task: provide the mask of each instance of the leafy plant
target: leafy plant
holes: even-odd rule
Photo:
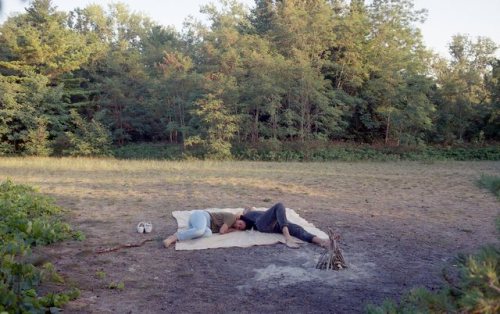
[[[125,285],[123,281],[119,282],[118,283],[113,281],[113,282],[110,283],[108,287],[109,289],[113,289],[122,290],[125,288]]]
[[[222,100],[218,99],[210,93],[205,99],[202,99],[197,102],[198,108],[193,113],[200,118],[203,131],[201,136],[194,136],[186,140],[186,146],[194,146],[200,144],[206,149],[208,158],[213,159],[226,159],[231,158],[231,139],[234,138],[235,134],[238,129],[237,123],[237,118],[229,112]]]
[[[97,271],[96,273],[96,277],[99,279],[104,279],[106,277],[106,273],[103,271]]]
[[[75,132],[66,132],[65,134],[69,140],[70,146],[66,151],[66,153],[72,156],[105,156],[110,155],[111,136],[109,131],[98,121],[94,119],[89,122],[85,121],[78,113],[76,110],[72,110],[70,115],[75,126]]]
[[[459,257],[459,263],[461,271],[461,282],[457,285],[450,285],[435,293],[422,288],[418,288],[411,291],[403,297],[399,303],[387,299],[381,306],[368,305],[366,309],[368,313],[374,313],[378,314],[383,313],[498,313],[500,310],[500,250],[492,246],[488,246],[481,249],[479,253],[475,255]]]
[[[63,210],[55,205],[52,199],[37,192],[34,188],[24,185],[15,185],[12,181],[8,180],[0,184],[0,312],[17,313],[46,313],[50,308],[52,312],[66,303],[71,299],[78,297],[79,291],[75,289],[61,293],[50,293],[44,296],[37,296],[36,287],[43,281],[50,281],[60,282],[64,281],[57,273],[52,264],[46,263],[40,268],[30,263],[31,251],[31,246],[43,245],[67,239],[74,235],[69,225],[61,221],[60,214]]]
[[[50,155],[52,151],[49,146],[49,142],[48,137],[49,137],[49,133],[47,129],[47,120],[39,117],[36,121],[36,127],[28,131],[26,142],[24,145],[26,155],[46,156]]]

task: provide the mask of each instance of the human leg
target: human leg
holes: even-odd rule
[[[186,230],[178,231],[177,236],[178,240],[182,241],[201,237],[211,235],[211,232],[209,227],[210,223],[210,216],[206,211],[198,210],[193,212],[190,216],[189,221],[189,228]]]
[[[185,240],[197,238],[201,237],[210,236],[212,233],[209,227],[210,225],[210,218],[209,214],[205,211],[197,210],[199,211],[195,211],[190,215],[188,224],[189,228],[186,230],[180,231],[170,236],[163,241],[165,247],[168,247],[176,242],[180,240]]]
[[[273,206],[260,215],[255,222],[255,226],[258,231],[271,233],[272,232],[278,233],[282,233],[282,229],[288,225],[288,222],[286,216],[286,209],[282,203],[278,203]]]
[[[285,243],[288,247],[295,248],[300,247],[290,234],[288,226],[290,225],[286,217],[286,211],[285,207],[282,203],[278,203],[266,211],[256,220],[255,224],[258,231],[272,233],[282,233],[285,238]]]
[[[304,241],[318,245],[322,247],[324,247],[328,246],[330,241],[327,239],[322,239],[308,232],[302,227],[299,225],[291,223],[290,222],[288,228],[291,235]]]

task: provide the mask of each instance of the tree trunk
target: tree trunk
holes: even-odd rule
[[[389,140],[389,136],[390,124],[390,113],[387,117],[387,122],[385,136],[385,145],[387,145]]]
[[[259,110],[257,107],[256,110],[254,117],[254,121],[252,131],[252,142],[255,143],[258,141],[258,130],[259,114],[260,116]]]

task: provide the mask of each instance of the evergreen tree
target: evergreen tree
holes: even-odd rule
[[[197,102],[198,107],[193,113],[199,118],[200,124],[200,135],[192,137],[187,140],[187,145],[202,144],[206,150],[208,158],[219,159],[227,159],[231,157],[231,141],[234,137],[237,130],[237,118],[233,115],[231,115],[221,100],[214,97],[214,95],[209,94],[206,98],[202,99]]]
[[[6,93],[0,104],[0,114],[2,118],[2,130],[3,150],[18,153],[29,148],[33,135],[32,131],[36,129],[48,131],[48,139],[51,140],[66,129],[69,118],[69,103],[65,101],[64,92],[63,76],[78,68],[87,61],[88,51],[81,37],[67,28],[66,23],[66,14],[55,10],[50,0],[36,0],[27,8],[26,13],[10,18],[0,28],[0,79],[2,86]],[[42,128],[39,123],[40,119],[47,122]]]

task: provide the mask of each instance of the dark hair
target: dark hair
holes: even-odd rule
[[[241,214],[240,219],[244,221],[246,226],[245,229],[245,230],[249,230],[253,228],[255,224],[254,221],[243,215],[242,216]]]

